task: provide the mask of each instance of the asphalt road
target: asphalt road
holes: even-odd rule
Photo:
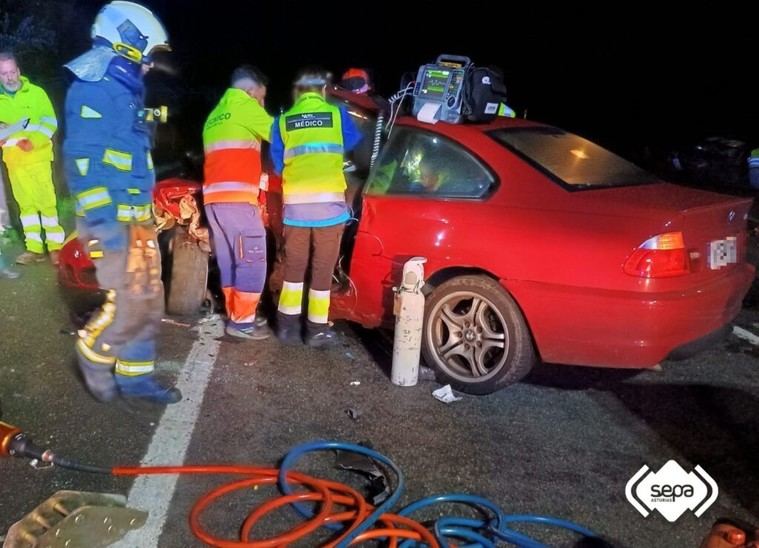
[[[26,266],[19,281],[0,280],[0,396],[4,421],[19,425],[41,444],[49,444],[61,454],[98,464],[179,463],[235,463],[275,465],[292,446],[318,438],[370,443],[401,466],[408,481],[402,504],[426,495],[444,492],[467,492],[487,496],[508,512],[549,514],[577,521],[613,540],[617,546],[664,547],[696,547],[716,517],[731,516],[759,522],[759,351],[733,337],[724,344],[684,362],[666,362],[661,371],[631,372],[542,365],[524,382],[487,397],[471,397],[446,405],[430,396],[438,385],[429,379],[412,388],[395,388],[388,380],[389,355],[381,337],[339,323],[342,346],[325,352],[281,347],[275,340],[243,344],[221,337],[213,319],[194,327],[165,322],[159,344],[162,374],[184,387],[186,399],[170,408],[98,403],[88,396],[74,372],[73,337],[50,264]],[[221,481],[213,477],[156,478],[143,482],[50,469],[36,469],[20,459],[0,460],[0,538],[9,526],[57,490],[70,489],[130,494],[130,504],[151,510],[151,522],[121,546],[202,547],[190,532],[186,517],[195,499]],[[656,470],[672,458],[689,471],[698,464],[716,480],[720,490],[716,503],[699,519],[689,512],[672,524],[656,513],[644,518],[625,500],[625,484],[645,464]],[[264,488],[218,503],[207,512],[202,523],[217,534],[234,538],[249,507],[272,494]],[[346,479],[346,472],[335,472],[332,457],[307,458],[302,469],[321,476]],[[258,536],[273,533],[291,521],[291,513],[279,511],[254,530]],[[570,536],[530,529],[552,545],[572,545]],[[759,310],[744,310],[738,322],[758,333]],[[359,488],[363,482],[348,475]]]

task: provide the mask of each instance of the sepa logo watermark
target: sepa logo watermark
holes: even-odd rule
[[[658,510],[661,515],[670,522],[674,522],[687,510],[691,510],[698,518],[714,503],[718,496],[718,485],[698,464],[691,472],[686,472],[675,460],[669,460],[655,473],[646,464],[627,482],[625,494],[628,500],[645,518],[654,510]]]

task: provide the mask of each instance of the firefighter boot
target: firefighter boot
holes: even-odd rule
[[[329,324],[314,323],[308,320],[306,330],[306,343],[309,347],[316,348],[330,348],[335,346],[339,343],[337,334]]]
[[[126,398],[138,398],[160,404],[170,404],[179,402],[183,398],[181,393],[177,388],[163,386],[151,375],[128,376],[122,375],[116,375],[115,377],[118,388],[122,396]]]
[[[118,390],[111,367],[100,365],[90,363],[80,355],[78,359],[79,370],[88,389],[92,396],[99,401],[104,403],[113,400],[118,394]]]
[[[300,314],[292,315],[284,314],[278,311],[277,316],[277,336],[280,342],[286,345],[302,344],[301,333],[301,329]]]

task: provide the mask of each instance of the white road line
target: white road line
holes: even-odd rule
[[[179,465],[183,463],[201,407],[205,391],[219,351],[220,342],[215,339],[223,335],[223,322],[218,319],[201,324],[198,340],[194,343],[181,371],[176,385],[184,395],[181,402],[167,406],[141,464],[149,466],[158,465]],[[113,546],[119,548],[156,548],[166,521],[178,478],[175,474],[163,476],[143,476],[137,477],[128,495],[128,506],[149,512],[149,517],[144,527],[130,533]]]

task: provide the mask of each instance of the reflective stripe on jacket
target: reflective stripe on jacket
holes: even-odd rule
[[[26,128],[10,135],[3,146],[3,161],[9,166],[24,164],[31,164],[43,161],[49,162],[53,160],[52,138],[57,129],[58,124],[52,104],[46,92],[40,87],[31,83],[26,77],[20,76],[21,88],[13,95],[6,93],[0,85],[0,122],[8,125],[12,125],[24,119],[29,120]],[[33,148],[27,152],[15,145],[24,138],[32,142]]]
[[[68,91],[65,104],[66,130],[63,149],[66,178],[72,194],[76,197],[78,210],[90,225],[141,222],[151,218],[152,194],[155,181],[154,167],[150,152],[151,144],[151,128],[144,119],[143,88],[140,81],[129,83],[110,73],[97,82],[74,81]]]
[[[343,169],[344,149],[341,114],[339,108],[330,104],[318,93],[306,92],[299,97],[292,108],[279,117],[278,128],[284,145],[283,192],[283,203],[308,203],[343,202],[346,185]]]

